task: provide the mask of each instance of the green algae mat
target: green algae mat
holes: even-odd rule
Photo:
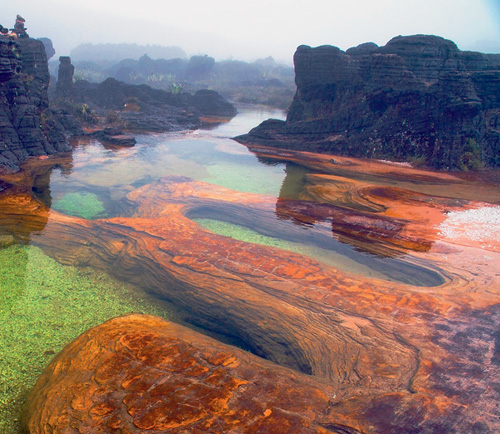
[[[95,219],[101,217],[105,217],[106,212],[103,204],[94,193],[84,192],[77,192],[73,193],[67,193],[59,200],[53,204],[53,208],[61,212],[69,215],[78,216],[87,219]]]
[[[116,280],[103,273],[94,270],[63,266],[43,253],[41,249],[31,246],[14,245],[0,250],[0,433],[15,433],[20,431],[19,418],[26,395],[55,354],[84,331],[113,317],[132,312],[141,312],[165,317],[167,313],[159,301],[150,298],[124,283]]]

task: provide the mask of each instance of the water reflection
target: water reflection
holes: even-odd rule
[[[73,169],[73,159],[69,157],[62,163],[51,166],[47,166],[41,171],[33,173],[33,183],[32,190],[36,197],[45,205],[50,209],[52,206],[52,201],[51,180],[54,171],[58,171],[60,175],[65,178],[69,178],[71,176]]]
[[[341,268],[345,271],[369,277],[401,282],[419,286],[437,286],[444,283],[444,279],[439,273],[424,266],[398,259],[394,256],[390,257],[371,254],[362,248],[353,246],[348,242],[347,237],[341,239],[332,235],[330,226],[322,222],[307,222],[291,219],[287,215],[278,220],[273,212],[237,204],[225,204],[206,206],[192,207],[186,215],[190,218],[197,220],[204,224],[203,220],[207,219],[216,222],[224,222],[234,226],[252,231],[258,236],[254,237],[239,238],[234,231],[225,234],[224,229],[218,233],[231,236],[247,241],[260,242],[259,235],[276,240],[271,245],[296,251],[307,255],[336,268]],[[212,230],[217,231],[217,225],[204,225]],[[291,242],[293,246],[286,245]],[[285,241],[279,244],[279,240]]]
[[[259,235],[294,243],[301,252],[328,264],[357,274],[419,285],[434,286],[444,282],[437,273],[395,258],[402,255],[401,250],[392,249],[390,244],[381,241],[401,231],[403,223],[354,210],[325,203],[318,203],[308,190],[309,177],[315,172],[297,163],[280,161],[256,155],[245,147],[227,138],[248,130],[260,120],[279,113],[244,111],[230,122],[208,131],[138,135],[136,147],[121,149],[107,149],[95,140],[76,142],[72,158],[66,165],[59,164],[35,176],[33,190],[46,206],[66,214],[92,219],[133,215],[134,209],[126,196],[138,188],[154,183],[163,177],[180,176],[217,185],[238,191],[276,197],[274,208],[252,210],[245,206],[223,203],[207,207],[192,207],[189,212],[189,218],[210,219],[245,228]],[[380,234],[379,238],[372,237],[374,232]]]

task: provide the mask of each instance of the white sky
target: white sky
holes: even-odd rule
[[[290,64],[296,47],[302,44],[314,46],[329,44],[345,49],[369,41],[383,45],[395,35],[434,34],[453,40],[461,49],[500,53],[500,0],[249,0],[174,0],[3,0],[0,9],[0,24],[12,27],[17,13],[24,16],[30,37],[51,37],[58,55],[66,55],[77,45],[84,42],[135,42],[141,44],[178,45],[189,54],[208,54],[220,60],[228,58],[251,60],[269,55]]]

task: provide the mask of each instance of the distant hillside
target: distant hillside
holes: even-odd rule
[[[234,60],[229,60],[218,62],[212,57],[205,55],[193,55],[189,60],[185,58],[155,59],[145,53],[137,59],[128,57],[118,62],[99,60],[92,61],[86,60],[72,60],[75,67],[75,80],[85,80],[90,82],[99,83],[110,77],[128,84],[140,85],[146,84],[154,88],[176,93],[182,91],[194,93],[202,89],[210,89],[218,92],[231,101],[239,103],[245,103],[264,104],[285,109],[290,105],[295,92],[294,73],[293,68],[276,62],[270,57],[250,63]],[[52,63],[52,75],[56,74],[57,64]]]
[[[186,54],[180,47],[174,46],[146,45],[141,45],[128,43],[114,44],[110,43],[102,44],[94,44],[88,43],[79,45],[71,51],[70,55],[73,61],[94,61],[117,62],[123,59],[137,59],[146,54],[151,58],[156,59],[160,58],[165,59],[182,58],[186,58]]]

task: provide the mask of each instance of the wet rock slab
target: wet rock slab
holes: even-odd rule
[[[269,362],[212,341],[210,345],[224,353],[246,361],[258,371],[273,372],[278,379],[270,383],[287,385],[276,391],[259,379],[258,402],[267,403],[254,412],[251,399],[244,405],[235,397],[242,386],[228,386],[227,417],[233,410],[240,415],[241,425],[232,432],[437,433],[493,433],[499,430],[500,374],[498,335],[500,327],[500,239],[492,237],[486,245],[472,239],[456,239],[438,229],[454,213],[500,203],[499,185],[455,174],[443,174],[383,163],[349,158],[255,148],[257,155],[298,162],[315,171],[305,176],[308,201],[299,198],[293,201],[239,192],[182,177],[167,177],[129,192],[127,199],[133,212],[128,217],[88,220],[63,215],[45,207],[33,196],[31,187],[4,190],[0,195],[0,220],[3,232],[25,237],[62,263],[100,268],[122,279],[137,284],[187,310],[193,323],[216,332],[230,334]],[[211,233],[191,220],[196,217],[213,218],[212,213],[262,232],[279,231],[288,221],[309,223],[311,236],[356,241],[357,248],[375,252],[442,277],[442,281],[421,285],[362,277],[288,251],[243,242]],[[101,387],[98,393],[111,399],[123,388],[122,367],[131,364],[114,343],[107,357],[85,355],[85,364],[77,361],[91,340],[84,336],[73,345],[74,353],[63,353],[40,381],[57,387],[62,372],[76,365],[94,372],[90,381]],[[58,400],[84,401],[93,409],[95,389],[68,389],[69,399],[61,388],[57,400],[33,398],[30,414],[42,414],[31,422],[31,432],[40,432],[58,422],[62,433],[69,422],[67,407],[58,407]],[[273,396],[292,401],[270,414],[284,414],[281,427],[264,428],[250,424],[267,411]],[[287,392],[291,379],[305,391],[318,390],[329,398],[308,403]],[[208,412],[203,401],[191,400],[192,406],[182,407],[183,417],[174,412],[169,424],[179,419],[197,421],[196,416]],[[193,334],[187,340],[197,349],[207,348],[207,339]],[[149,381],[149,364],[138,366],[137,381]],[[192,374],[188,365],[182,365],[185,378],[178,383],[190,387]],[[115,423],[128,424],[132,414],[120,409]],[[89,412],[97,418],[108,414],[107,403]],[[32,170],[38,171],[56,161],[36,160]],[[231,376],[248,381],[232,364],[227,365]],[[81,432],[96,432],[98,425],[81,425]],[[294,425],[285,421],[291,414],[303,417]],[[182,432],[179,424],[156,432]],[[184,429],[188,432],[218,432],[215,423],[209,430]],[[19,176],[5,181],[22,184],[29,178]],[[148,401],[152,420],[159,418],[152,402]],[[313,199],[322,204],[315,210],[310,206]],[[112,372],[107,381],[98,372]],[[160,400],[172,396],[168,389]],[[296,230],[303,231],[305,226],[296,224]],[[477,202],[478,196],[491,202]],[[107,344],[97,344],[106,352]],[[120,394],[119,403],[128,401]]]
[[[32,433],[72,432],[107,433],[111,432],[134,433],[207,433],[249,432],[270,433],[322,433],[333,432],[321,427],[321,409],[327,408],[329,401],[325,388],[284,369],[237,349],[226,346],[183,327],[158,318],[144,315],[130,315],[111,320],[85,333],[63,350],[42,375],[31,394],[26,423],[28,431]]]

